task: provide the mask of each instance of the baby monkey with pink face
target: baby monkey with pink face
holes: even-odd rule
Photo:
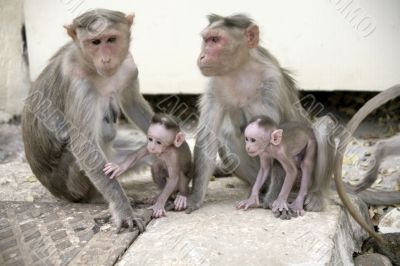
[[[285,179],[281,190],[277,198],[272,205],[272,212],[276,214],[281,214],[285,212],[294,212],[295,216],[304,215],[304,199],[307,194],[309,186],[313,173],[317,144],[313,129],[301,123],[293,122],[289,122],[278,126],[273,120],[266,116],[255,116],[249,123],[245,129],[244,133],[247,153],[252,157],[259,156],[260,160],[260,168],[249,199],[238,202],[236,206],[239,209],[247,209],[252,206],[259,206],[259,191],[266,181],[270,171],[273,159],[276,159],[282,166],[286,173]],[[288,198],[294,184],[298,177],[300,177],[300,189],[296,199],[288,206]]]
[[[153,117],[147,133],[148,143],[135,153],[127,157],[120,165],[113,163],[107,163],[103,169],[104,173],[112,178],[119,176],[132,166],[139,160],[145,156],[150,154],[154,156],[154,162],[151,167],[152,176],[154,181],[162,191],[158,197],[152,202],[155,204],[148,208],[153,210],[153,217],[158,218],[166,215],[165,205],[167,201],[173,193],[178,193],[175,199],[174,204],[175,210],[184,210],[187,206],[187,198],[189,191],[189,183],[193,175],[192,158],[190,149],[185,139],[185,137],[178,124],[172,117],[165,114],[156,114]]]

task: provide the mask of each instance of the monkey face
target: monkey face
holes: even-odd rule
[[[235,38],[230,34],[228,33],[228,29],[222,28],[215,28],[211,25],[205,29],[202,33],[203,42],[202,46],[202,50],[197,61],[198,67],[204,76],[219,76],[224,75],[232,71],[242,64],[248,56],[249,50],[240,38]],[[244,38],[244,32],[241,33],[243,40]],[[237,31],[235,35],[238,35]]]
[[[147,133],[148,139],[147,148],[148,152],[152,154],[159,155],[163,153],[166,149],[172,145],[173,145],[176,133],[171,130],[166,129],[163,125],[159,124],[151,124],[148,130],[148,135]]]
[[[245,138],[246,150],[249,156],[253,157],[260,156],[265,150],[269,142],[268,140],[267,133],[263,128],[259,127],[257,123],[256,124],[255,122],[248,125],[245,130]]]
[[[90,31],[84,31],[82,30],[78,31],[78,39],[80,42],[81,50],[85,59],[92,63],[98,74],[104,76],[110,76],[114,75],[127,55],[129,46],[129,35],[125,34],[130,31],[128,28],[123,30],[119,28],[128,27],[125,25],[120,25],[117,29],[104,29],[98,33],[94,34]]]

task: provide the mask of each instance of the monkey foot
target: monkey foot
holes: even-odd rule
[[[291,219],[291,218],[293,215],[293,213],[291,209],[289,208],[286,200],[276,199],[272,205],[272,211],[275,217],[285,220]]]
[[[187,207],[185,211],[186,214],[189,214],[194,211],[200,208],[202,203],[202,201],[198,201],[197,199],[197,201],[190,197],[189,197],[187,201]]]
[[[305,211],[303,207],[303,200],[297,200],[297,199],[289,205],[290,209],[293,211],[293,215],[294,217],[303,216],[305,213]]]

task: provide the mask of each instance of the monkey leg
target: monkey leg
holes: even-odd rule
[[[36,174],[34,166],[32,169],[40,182],[55,196],[62,199],[72,202],[89,203],[104,203],[104,199],[90,181],[80,169],[78,165],[77,165],[73,156],[69,151],[65,150],[53,167],[49,173]]]
[[[280,192],[282,188],[284,182],[285,172],[280,164],[275,161],[274,161],[272,166],[270,175],[269,182],[267,182],[268,188],[267,186],[267,191],[263,200],[263,208],[270,209],[272,209],[273,204],[276,199],[277,199]]]

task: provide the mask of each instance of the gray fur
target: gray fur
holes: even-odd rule
[[[140,94],[137,77],[137,71],[126,73],[127,78],[109,79],[121,88],[115,88],[110,96],[102,96],[99,92],[102,88],[95,87],[95,80],[100,77],[95,75],[75,74],[76,65],[83,69],[90,63],[80,60],[82,51],[75,42],[69,42],[58,51],[50,60],[48,65],[33,84],[29,96],[26,100],[22,116],[23,137],[26,156],[33,172],[41,183],[55,196],[73,202],[108,202],[118,229],[126,222],[131,227],[134,220],[142,231],[144,225],[133,212],[128,199],[117,180],[111,180],[103,174],[102,168],[108,160],[114,156],[113,140],[116,136],[115,123],[121,109],[129,120],[138,124],[141,129],[146,130],[149,125],[152,112],[150,107]],[[126,19],[123,13],[105,10],[94,10],[80,16],[73,21],[83,27],[98,15],[109,23],[125,23]],[[118,48],[129,50],[127,43],[121,43]],[[114,58],[122,62],[128,58],[128,51],[123,58]],[[119,30],[124,30],[128,34],[129,28]],[[124,69],[119,65],[120,70]]]

